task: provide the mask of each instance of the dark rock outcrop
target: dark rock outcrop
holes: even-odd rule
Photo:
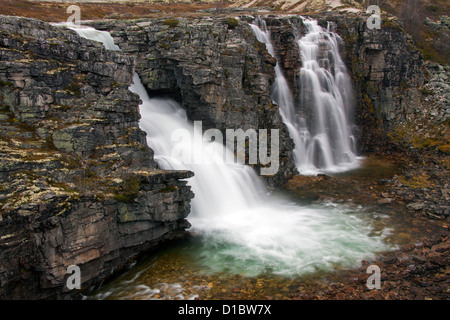
[[[108,51],[98,43],[80,38],[75,32],[31,19],[0,16],[0,248],[0,299],[29,298],[64,298],[80,294],[76,289],[71,291],[66,287],[67,267],[74,264],[80,267],[82,290],[98,283],[124,267],[135,257],[165,239],[177,236],[190,226],[185,219],[190,211],[190,199],[194,196],[185,179],[194,175],[189,171],[160,171],[153,160],[153,152],[146,144],[144,132],[139,129],[139,97],[128,90],[134,71],[133,59],[119,52]]]
[[[393,18],[383,17],[381,29],[368,29],[367,24],[368,15],[359,15],[331,13],[316,17],[323,26],[330,24],[344,40],[345,59],[353,77],[356,95],[356,123],[359,128],[359,141],[362,152],[369,153],[378,150],[389,150],[391,142],[388,135],[395,127],[402,126],[412,116],[421,110],[421,94],[420,90],[424,83],[423,64],[422,56],[410,37]]]
[[[274,79],[274,69],[275,61],[267,51],[264,45],[258,42],[248,23],[232,18],[210,18],[188,19],[177,18],[165,19],[150,19],[123,21],[96,21],[91,23],[96,29],[109,30],[122,51],[136,58],[136,71],[150,94],[154,96],[168,96],[178,101],[186,110],[190,120],[202,121],[203,129],[216,128],[222,131],[224,136],[227,129],[269,129],[278,129],[280,137],[280,160],[278,173],[272,176],[262,176],[270,186],[279,186],[288,180],[296,171],[292,153],[293,142],[282,119],[277,106],[273,104],[270,95],[270,89]],[[254,168],[259,173],[259,164]]]

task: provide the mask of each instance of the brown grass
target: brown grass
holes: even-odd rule
[[[436,32],[422,23],[427,17],[434,21],[439,20],[441,16],[445,15],[450,16],[450,2],[447,0],[387,0],[382,2],[381,9],[399,18],[403,23],[404,28],[413,38],[416,45],[423,55],[425,60],[437,62],[444,65],[450,63],[450,46],[447,39],[443,33],[446,31]],[[369,0],[375,3],[377,0]]]
[[[6,15],[19,16],[34,18],[50,22],[59,22],[66,21],[70,14],[65,12],[69,5],[78,5],[81,10],[81,20],[96,20],[110,18],[125,19],[142,18],[146,17],[150,18],[159,17],[163,15],[179,16],[200,15],[197,10],[229,6],[226,2],[214,3],[160,3],[138,2],[116,3],[88,3],[82,2],[78,3],[74,2],[67,3],[59,2],[47,2],[20,0],[0,0],[0,14]]]

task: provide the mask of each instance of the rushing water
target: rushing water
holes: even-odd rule
[[[338,46],[339,36],[334,33],[319,26],[316,20],[302,19],[307,31],[305,35],[297,40],[302,60],[302,66],[300,70],[300,94],[299,105],[295,105],[293,97],[278,61],[275,68],[276,79],[272,92],[272,97],[279,106],[282,117],[295,144],[294,153],[297,168],[303,174],[315,174],[323,172],[338,172],[350,170],[358,165],[355,149],[355,139],[352,132],[352,125],[351,120],[353,104],[353,95],[351,82],[345,65],[341,59]],[[276,54],[265,21],[259,18],[251,26],[258,40],[266,45],[268,52],[276,59]]]
[[[371,256],[373,252],[388,249],[382,239],[382,235],[377,236],[371,235],[371,226],[358,217],[357,212],[331,206],[306,207],[295,204],[280,198],[269,197],[260,179],[249,166],[237,164],[228,164],[214,152],[223,145],[211,147],[209,142],[202,140],[201,134],[194,135],[194,127],[187,119],[184,111],[176,102],[164,99],[150,99],[136,76],[135,83],[130,89],[138,93],[143,101],[140,107],[142,117],[141,128],[146,131],[148,144],[155,152],[155,159],[164,169],[188,169],[195,172],[195,176],[189,182],[195,194],[192,204],[193,210],[188,219],[193,224],[192,231],[203,237],[202,258],[197,260],[211,270],[255,275],[269,270],[274,273],[290,275],[311,272],[317,269],[328,269],[337,264],[352,264],[365,257]],[[191,133],[192,143],[178,142],[170,138],[173,131],[182,127]],[[196,153],[201,150],[205,163],[195,164],[184,163],[177,155]],[[182,153],[172,151],[182,149]]]
[[[322,270],[331,270],[339,266],[356,266],[362,258],[372,258],[376,252],[391,249],[384,241],[387,231],[383,230],[375,232],[370,220],[365,219],[360,209],[331,204],[315,205],[302,205],[277,196],[269,196],[262,181],[249,166],[238,164],[229,164],[224,161],[223,155],[230,151],[219,143],[206,141],[187,118],[185,112],[175,101],[149,97],[137,74],[134,75],[134,83],[129,89],[139,95],[142,101],[140,108],[141,117],[140,127],[147,132],[147,143],[155,151],[155,159],[162,169],[191,169],[196,175],[188,181],[195,194],[192,204],[192,211],[188,218],[192,225],[195,243],[189,250],[190,261],[201,269],[200,273],[214,273],[243,274],[249,276],[268,274],[287,276],[297,276]],[[118,50],[109,34],[89,28],[75,29],[81,36],[103,42],[107,49]],[[173,138],[173,133],[181,128],[191,136],[190,144]],[[152,292],[149,287],[133,282],[133,286],[141,286],[145,292]],[[199,157],[204,162],[186,161],[187,154],[189,159]]]

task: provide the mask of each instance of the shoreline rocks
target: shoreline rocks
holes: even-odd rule
[[[419,243],[406,246],[396,251],[380,256],[376,261],[362,261],[361,267],[357,270],[352,271],[336,282],[319,285],[313,289],[306,290],[301,288],[289,294],[289,298],[295,300],[448,300],[450,296],[450,272],[449,268],[450,262],[450,241],[448,235],[438,235],[425,239]],[[366,282],[371,274],[366,272],[369,265],[377,265],[380,269],[380,289],[369,289]]]

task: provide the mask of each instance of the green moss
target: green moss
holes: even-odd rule
[[[14,118],[13,121],[16,127],[20,129],[23,132],[35,132],[36,130],[37,129],[33,126],[28,124],[29,123],[18,121],[18,120]]]
[[[165,43],[158,43],[158,47],[166,49],[170,49],[170,45]]]
[[[125,194],[114,194],[113,197],[117,200],[121,202],[126,202],[128,203],[133,201],[136,197],[136,196],[123,193]]]
[[[69,169],[77,169],[81,168],[81,164],[80,159],[76,156],[71,154],[63,153],[61,157],[59,158],[60,162],[63,162],[66,168]]]
[[[12,82],[6,81],[0,81],[0,87],[9,87],[13,88],[14,86]]]
[[[403,32],[404,30],[398,22],[391,19],[388,19],[386,16],[382,21],[381,28],[387,28],[400,31]]]
[[[227,21],[228,29],[234,29],[239,25],[239,21],[237,19],[233,18],[229,18]]]
[[[388,136],[392,142],[401,147],[406,148],[412,148],[424,151],[435,151],[439,150],[445,154],[448,147],[444,147],[450,143],[449,139],[450,137],[448,124],[440,125],[436,125],[432,123],[428,123],[421,119],[420,122],[414,121],[400,125],[393,129],[388,134]]]
[[[376,114],[375,113],[375,109],[371,99],[370,98],[367,93],[364,93],[362,101],[364,105],[365,105],[367,109],[370,113],[372,115]]]
[[[45,140],[43,144],[42,145],[42,149],[45,150],[50,151],[54,151],[58,150],[54,144],[53,141],[52,136],[48,136]]]
[[[166,25],[170,27],[170,28],[174,28],[178,26],[179,22],[177,19],[169,18],[171,19],[167,19],[162,22],[163,25]]]
[[[442,65],[446,65],[447,61],[443,54],[441,53],[437,50],[430,44],[425,42],[420,42],[422,43],[418,43],[418,50],[422,53],[424,61],[429,61],[436,62]]]
[[[167,186],[163,188],[158,191],[158,193],[165,193],[174,192],[178,190],[178,187],[176,186]]]
[[[422,173],[417,175],[410,178],[409,179],[403,176],[400,176],[399,179],[403,184],[410,187],[414,189],[426,188],[431,186],[431,182],[429,181],[429,177],[426,173]]]
[[[225,49],[226,50],[222,50],[221,54],[225,56],[233,56],[233,54],[229,51]]]
[[[405,93],[406,91],[409,87],[408,83],[405,81],[401,81],[398,87],[398,89],[401,93]]]
[[[433,12],[438,12],[439,10],[439,6],[433,4],[429,4],[431,5],[426,6],[426,10]]]
[[[141,186],[140,177],[136,175],[130,175],[125,178],[123,184],[122,182],[121,190],[113,195],[116,200],[123,202],[131,202],[138,196],[140,189]]]
[[[449,154],[450,154],[450,144],[446,144],[438,146],[438,150],[442,152],[442,153]]]
[[[424,95],[428,96],[429,95],[433,95],[434,93],[434,91],[428,88],[424,87],[423,86],[420,90],[420,92]]]
[[[423,138],[419,136],[415,136],[410,139],[410,140],[413,147],[417,149],[433,149],[440,144],[442,143],[438,140],[430,138]]]
[[[77,96],[81,96],[81,90],[80,92],[81,86],[81,84],[75,81],[71,83],[64,87],[64,90],[70,94],[73,94]]]

